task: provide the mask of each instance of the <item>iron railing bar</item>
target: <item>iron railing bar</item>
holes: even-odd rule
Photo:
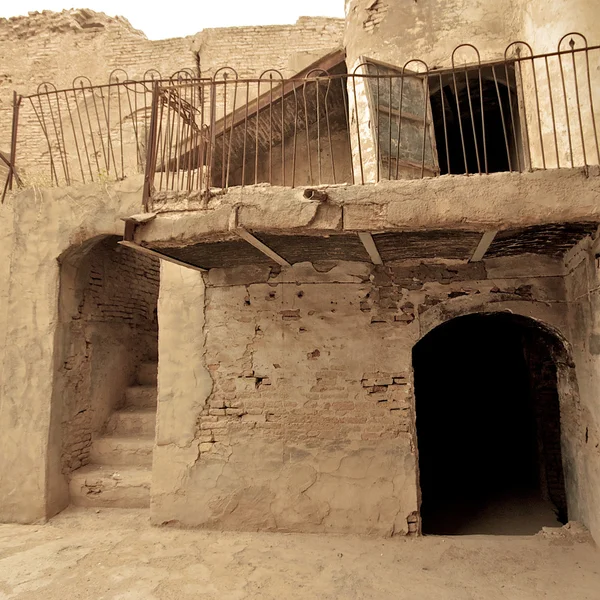
[[[495,68],[496,65],[492,66],[492,70],[498,102],[502,124],[504,138],[508,165],[509,167],[509,171],[512,172],[512,163],[510,153],[510,147],[508,137],[503,106]]]
[[[548,57],[544,57],[547,80],[548,82],[549,100],[551,112],[552,124],[553,137],[554,139],[555,153],[557,168],[560,168],[559,148],[558,143],[556,124],[554,104],[552,91],[551,78],[548,61]],[[600,163],[600,156],[599,158],[599,165]]]

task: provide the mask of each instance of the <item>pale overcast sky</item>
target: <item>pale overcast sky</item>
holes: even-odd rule
[[[184,36],[193,34],[204,28],[251,25],[283,24],[294,23],[299,16],[319,16],[344,17],[344,0],[185,0],[181,2],[174,2],[167,0],[82,0],[75,7],[80,8],[84,7],[113,16],[121,15],[127,18],[134,27],[141,30],[151,39],[159,39]],[[56,0],[18,0],[9,3],[8,0],[0,0],[0,18],[26,14],[29,12],[46,10],[61,11],[74,5]]]

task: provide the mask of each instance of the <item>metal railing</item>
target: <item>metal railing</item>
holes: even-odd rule
[[[108,84],[94,86],[86,76],[79,76],[74,79],[71,88],[58,90],[54,84],[46,82],[39,85],[35,94],[24,96],[15,96],[12,133],[11,172],[16,171],[17,163],[26,183],[39,183],[45,185],[67,185],[107,180],[120,180],[131,174],[143,172],[146,164],[146,149],[149,142],[150,118],[154,84],[193,78],[192,71],[182,70],[165,79],[155,70],[146,71],[143,80],[131,80],[123,70],[117,69],[110,74]],[[6,186],[12,187],[12,180]]]
[[[212,78],[194,78],[192,73],[184,70],[165,80],[153,71],[141,81],[130,81],[124,72],[114,71],[107,85],[93,86],[85,78],[77,78],[69,90],[57,90],[50,84],[42,84],[37,93],[15,101],[12,161],[27,172],[42,169],[51,185],[123,178],[132,173],[145,171],[144,206],[161,192],[197,192],[210,195],[212,189],[265,183],[290,187],[334,183],[364,184],[388,179],[419,178],[448,174],[481,174],[583,166],[600,163],[596,107],[600,107],[600,46],[589,46],[583,35],[574,33],[562,37],[555,52],[535,55],[526,42],[512,42],[497,62],[482,62],[477,47],[464,43],[453,50],[447,69],[431,69],[424,61],[412,60],[398,67],[365,58],[348,73],[343,58],[329,70],[313,69],[300,78],[285,79],[279,71],[269,69],[256,78],[240,78],[233,68],[220,68]]]

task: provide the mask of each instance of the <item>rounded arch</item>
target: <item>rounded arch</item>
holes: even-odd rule
[[[535,533],[541,526],[566,522],[568,501],[565,463],[569,455],[569,414],[576,408],[578,393],[570,346],[560,327],[541,318],[541,312],[514,301],[490,303],[471,301],[469,308],[459,298],[461,307],[438,306],[425,320],[420,338],[413,348],[420,501],[423,533]],[[503,521],[497,517],[503,511],[513,515]],[[468,515],[460,512],[466,507],[472,512]],[[520,314],[515,309],[520,307],[528,314]]]
[[[565,347],[565,352],[571,355],[571,345],[568,339],[568,325],[563,312],[556,310],[552,305],[526,297],[519,297],[515,294],[487,292],[473,295],[461,296],[444,301],[430,307],[420,315],[420,324],[419,341],[438,326],[457,318],[475,314],[508,314],[528,319],[559,339]]]

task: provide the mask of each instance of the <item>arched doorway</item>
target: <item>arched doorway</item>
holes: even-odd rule
[[[532,319],[507,313],[490,313],[458,317],[435,328],[417,343],[413,350],[416,404],[416,422],[418,443],[422,530],[426,534],[534,534],[543,526],[558,526],[568,520],[561,449],[560,414],[556,356],[565,350],[558,337]]]

